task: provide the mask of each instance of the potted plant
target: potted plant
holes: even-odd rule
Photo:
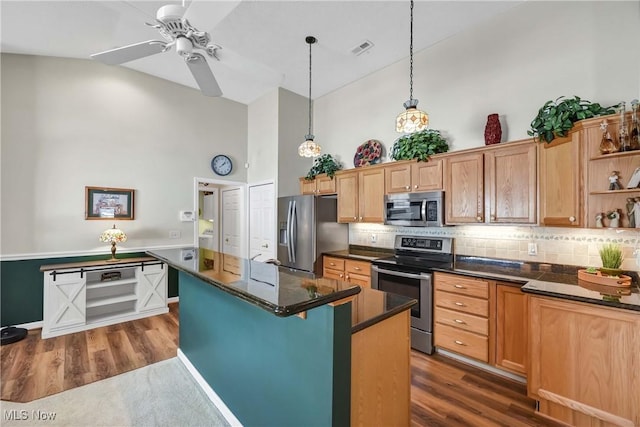
[[[618,244],[614,243],[610,243],[602,246],[599,252],[602,263],[601,273],[610,276],[619,276],[622,272],[620,267],[624,258],[623,255],[622,250]]]
[[[317,175],[325,173],[329,178],[333,179],[336,171],[342,169],[342,165],[336,160],[335,160],[331,154],[324,154],[320,156],[315,158],[312,166],[305,178],[307,180],[313,180]]]
[[[391,149],[390,157],[395,160],[405,160],[416,159],[419,161],[427,161],[431,155],[446,152],[449,150],[448,144],[444,138],[438,130],[426,129],[425,130],[402,136],[395,141]]]
[[[531,123],[531,129],[527,132],[529,136],[537,137],[542,141],[549,143],[557,137],[565,137],[575,122],[581,120],[602,115],[606,115],[615,113],[614,107],[603,107],[599,104],[584,100],[576,96],[572,98],[565,98],[561,96],[554,101],[552,100],[546,102],[539,110],[537,115]]]

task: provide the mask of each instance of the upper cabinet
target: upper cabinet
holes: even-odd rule
[[[385,194],[428,191],[435,190],[441,190],[443,182],[443,160],[431,158],[426,162],[408,161],[410,162],[400,162],[385,167]]]
[[[329,178],[326,174],[317,175],[313,180],[308,180],[304,177],[299,178],[300,186],[300,190],[301,194],[324,195],[336,194],[336,182],[335,178]]]
[[[445,190],[445,220],[447,224],[489,223],[494,224],[535,224],[537,207],[536,166],[536,146],[530,139],[524,142],[510,143],[487,149],[461,152],[461,154],[450,154],[444,158]]]
[[[538,142],[540,209],[541,225],[548,226],[579,227],[584,226],[583,219],[582,198],[580,190],[582,185],[581,162],[582,155],[579,133],[573,133],[567,137],[554,139],[551,143]]]
[[[382,223],[384,219],[383,212],[384,207],[385,169],[379,166],[375,166],[341,172],[336,173],[338,222],[342,223],[357,222]]]

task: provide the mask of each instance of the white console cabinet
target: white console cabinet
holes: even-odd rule
[[[167,299],[167,265],[152,257],[122,259],[116,262],[100,261],[93,261],[42,266],[40,270],[44,273],[44,297],[42,337],[47,338],[168,312]]]

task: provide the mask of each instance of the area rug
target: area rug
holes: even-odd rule
[[[103,426],[107,427],[138,426],[230,426],[225,419],[201,389],[181,362],[176,357],[109,378],[27,403],[1,402],[2,419],[0,423],[3,427],[40,425],[55,426]]]

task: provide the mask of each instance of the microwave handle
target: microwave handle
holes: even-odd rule
[[[421,219],[424,223],[425,222],[427,221],[426,208],[427,204],[427,200],[425,199],[423,199],[421,205]]]

